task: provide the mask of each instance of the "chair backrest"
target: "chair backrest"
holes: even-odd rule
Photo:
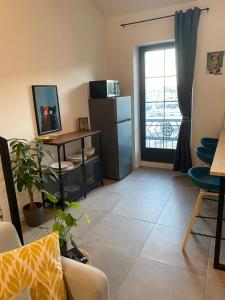
[[[12,223],[5,222],[0,222],[0,253],[4,252],[9,251],[22,246],[18,235],[16,230]]]

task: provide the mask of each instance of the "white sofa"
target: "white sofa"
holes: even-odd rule
[[[67,292],[68,300],[109,300],[108,281],[106,275],[101,271],[91,266],[82,264],[70,259],[62,257],[62,265],[65,283]],[[21,246],[19,238],[15,228],[11,223],[4,222],[0,222],[0,253],[12,250]]]

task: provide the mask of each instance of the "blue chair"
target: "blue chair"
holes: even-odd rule
[[[214,138],[205,138],[207,137],[201,139],[201,143],[203,146],[212,150],[216,150],[217,145],[218,143],[218,139]]]
[[[215,150],[210,148],[202,147],[198,147],[196,150],[196,154],[199,159],[209,165],[211,165],[215,154]]]
[[[188,172],[188,176],[192,182],[196,187],[200,188],[200,192],[196,201],[196,203],[192,213],[192,216],[184,237],[182,245],[182,250],[185,250],[186,245],[189,237],[192,231],[192,227],[195,221],[196,217],[199,217],[202,201],[204,197],[211,196],[219,196],[220,178],[217,176],[211,176],[210,173],[210,168],[208,167],[192,167]],[[214,219],[216,219],[212,217],[213,218],[209,217],[206,218]],[[204,234],[199,234],[202,235]],[[203,235],[206,236],[208,235]]]

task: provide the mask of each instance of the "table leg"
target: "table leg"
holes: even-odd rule
[[[60,201],[61,209],[64,210],[64,189],[62,173],[61,164],[61,157],[60,153],[61,149],[61,145],[57,146],[57,152],[59,168],[58,170],[59,174],[58,173],[59,181],[59,187],[60,197]]]
[[[225,271],[225,265],[220,263],[220,259],[221,241],[222,234],[223,216],[224,202],[225,184],[225,177],[220,177],[220,187],[218,203],[218,212],[217,219],[216,238],[215,248],[214,259],[214,268],[218,269],[223,270]]]

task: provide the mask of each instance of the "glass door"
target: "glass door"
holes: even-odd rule
[[[140,47],[139,51],[140,59],[140,86],[141,108],[141,160],[150,161],[172,163],[174,159],[175,152],[179,130],[182,118],[179,108],[177,96],[176,66],[175,57],[175,51],[174,42],[167,42],[144,47]]]

